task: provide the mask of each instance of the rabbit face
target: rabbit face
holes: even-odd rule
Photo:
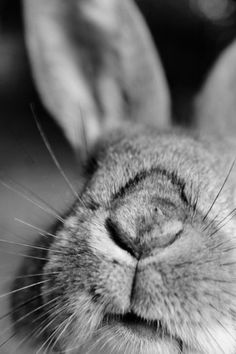
[[[231,171],[227,174],[234,152],[235,142],[229,149],[225,143],[211,141],[210,135],[205,139],[177,131],[171,125],[170,95],[160,60],[138,9],[133,1],[57,0],[24,0],[24,17],[26,40],[33,76],[43,103],[62,128],[71,145],[76,151],[95,146],[89,171],[85,175],[85,186],[77,201],[59,224],[49,233],[40,237],[32,253],[26,257],[20,273],[24,276],[15,278],[10,302],[12,318],[16,333],[27,333],[26,339],[32,338],[35,347],[38,339],[40,347],[37,354],[46,350],[77,353],[186,354],[235,354],[235,275],[236,271],[234,229],[235,187],[230,179]],[[234,63],[235,43],[215,67],[196,103],[195,112],[196,125],[201,130],[224,132],[232,126],[228,135],[234,135],[235,108],[235,94],[231,80],[236,72]],[[224,82],[221,73],[225,71],[229,72]],[[112,130],[102,138],[102,130]],[[155,127],[150,128],[143,126],[152,123]],[[83,136],[85,130],[87,137],[86,144]],[[132,122],[132,126],[126,126],[126,122]]]
[[[45,313],[49,313],[45,330],[53,345],[69,350],[75,348],[81,352],[95,348],[95,352],[130,353],[210,353],[235,353],[235,326],[234,313],[235,309],[234,284],[236,267],[234,261],[235,247],[231,229],[235,227],[232,220],[220,230],[222,218],[232,210],[231,195],[226,187],[210,211],[209,209],[222,183],[224,175],[216,172],[221,163],[213,154],[194,139],[176,134],[159,134],[155,129],[149,130],[145,128],[137,133],[120,133],[107,141],[103,141],[96,151],[96,161],[80,198],[66,218],[63,225],[58,226],[48,254],[42,267],[44,274],[40,291]],[[193,160],[198,161],[200,166],[193,165]]]

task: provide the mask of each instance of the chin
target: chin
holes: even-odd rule
[[[182,343],[174,337],[171,337],[168,333],[164,334],[158,327],[157,323],[151,321],[149,325],[141,321],[135,321],[127,316],[122,317],[120,316],[119,318],[105,319],[102,325],[93,339],[82,348],[73,354],[114,354],[177,354],[182,352]]]

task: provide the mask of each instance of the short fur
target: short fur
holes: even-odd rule
[[[49,348],[53,352],[91,353],[172,354],[178,353],[191,354],[236,354],[236,303],[235,220],[231,217],[235,207],[235,197],[234,144],[229,140],[219,141],[216,135],[205,135],[201,132],[179,130],[169,127],[169,115],[166,106],[168,94],[163,82],[161,96],[166,97],[165,102],[159,101],[158,114],[153,107],[152,115],[145,107],[145,92],[135,97],[141,105],[140,111],[144,121],[134,126],[116,118],[121,128],[111,129],[102,136],[99,130],[94,134],[99,136],[94,146],[89,139],[90,153],[84,173],[85,181],[81,194],[64,217],[64,221],[55,225],[48,237],[41,236],[36,243],[37,248],[30,254],[40,259],[36,260],[28,258],[23,262],[20,274],[42,274],[37,277],[38,285],[12,294],[11,299],[14,327],[19,336],[29,334],[32,345],[43,350]],[[55,114],[47,89],[42,88],[41,78],[48,72],[55,76],[48,65],[46,72],[39,70],[40,57],[34,60],[35,53],[31,51],[32,63],[41,94],[47,107]],[[80,16],[93,24],[101,18],[92,12],[99,8],[98,2],[90,1],[87,15],[81,10],[86,4],[82,0],[70,2],[78,6]],[[43,16],[50,22],[52,14],[42,0],[25,0],[25,8],[37,19],[37,12],[30,12],[32,2]],[[13,290],[32,284],[36,280],[28,278],[14,280]],[[61,30],[68,34],[66,21],[61,24],[53,1],[48,1]],[[132,80],[139,77],[140,65],[137,72],[130,70],[134,76],[127,84],[129,98],[128,102],[132,102]],[[64,126],[69,126],[75,118],[81,126],[80,117],[68,119],[63,123],[57,112],[55,118]],[[108,7],[108,2],[102,1],[100,10],[115,10],[115,0]],[[62,14],[68,14],[69,4],[59,8]],[[132,3],[126,0],[133,16],[137,16]],[[99,126],[99,109],[94,108],[96,113],[93,117]],[[73,146],[79,145],[70,134],[66,132]],[[64,93],[58,98],[68,108]],[[94,85],[89,79],[81,91],[87,92],[87,85]],[[109,101],[109,96],[101,98],[105,108]],[[72,53],[67,54],[66,50],[62,52],[70,61]],[[122,83],[115,81],[116,89],[121,89]],[[98,71],[104,66],[95,61]],[[99,33],[99,42],[107,38]],[[28,26],[28,36],[35,32]],[[140,27],[130,27],[134,34]],[[93,96],[93,103],[95,108],[98,102]],[[84,122],[87,130],[92,123]],[[93,55],[90,47],[86,55]],[[105,78],[110,78],[104,67]],[[121,10],[127,6],[121,1]],[[120,22],[120,17],[114,11],[115,16]],[[144,57],[143,65],[149,66]],[[56,84],[49,77],[50,85]],[[111,30],[108,22],[107,34]],[[207,87],[211,87],[211,78]],[[136,112],[131,104],[131,111]],[[163,74],[160,68],[160,79]]]

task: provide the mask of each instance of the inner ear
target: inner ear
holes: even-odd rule
[[[152,42],[149,32],[138,9],[132,0],[24,0],[24,13],[26,41],[29,53],[34,78],[43,103],[62,128],[73,147],[77,148],[83,145],[82,131],[84,126],[89,144],[93,143],[104,129],[113,128],[125,121],[144,122],[150,122],[166,128],[169,124],[169,94],[164,74],[160,60]]]

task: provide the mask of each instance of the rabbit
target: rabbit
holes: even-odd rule
[[[43,103],[60,126],[74,150],[81,153],[87,144],[88,153],[83,164],[82,188],[75,192],[75,201],[47,232],[41,232],[17,270],[9,292],[10,316],[15,347],[14,352],[33,353],[164,354],[236,354],[236,302],[235,219],[235,152],[234,131],[236,55],[236,42],[232,44],[218,59],[195,101],[194,125],[192,129],[174,126],[171,116],[171,100],[163,68],[144,21],[133,0],[106,0],[24,0],[25,36],[34,79]]]

